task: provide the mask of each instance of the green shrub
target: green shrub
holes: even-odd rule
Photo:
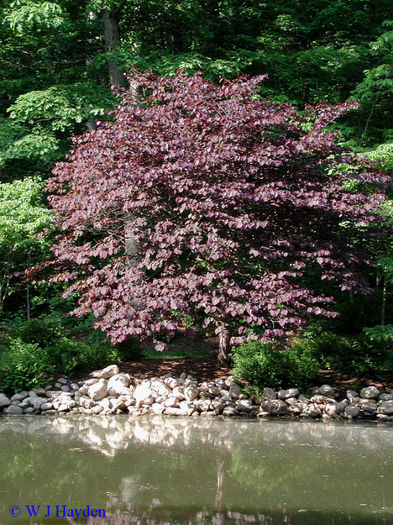
[[[137,338],[131,338],[123,343],[111,346],[106,338],[97,337],[95,342],[78,341],[68,336],[66,331],[60,323],[46,319],[42,320],[38,319],[22,323],[18,326],[8,335],[1,340],[0,353],[0,391],[18,391],[38,386],[46,381],[49,374],[65,374],[71,377],[77,373],[86,372],[103,367],[113,362],[138,358],[142,354]]]
[[[274,388],[293,386],[304,387],[309,386],[313,380],[315,380],[318,374],[319,364],[312,352],[308,349],[297,347],[281,351],[273,344],[262,344],[256,340],[239,346],[232,355],[234,366],[233,370],[235,377],[248,380],[255,389],[260,392],[264,387],[268,386]]]
[[[54,368],[48,357],[47,352],[43,349],[39,348],[37,344],[27,343],[19,338],[8,338],[0,348],[0,392],[19,391],[39,386],[48,380],[48,373],[53,372]]]
[[[14,329],[12,333],[13,337],[19,338],[26,343],[36,344],[41,347],[44,347],[52,344],[56,344],[59,339],[66,336],[65,331],[61,324],[49,319],[35,319],[30,321],[24,322],[21,325]]]
[[[314,355],[323,369],[331,369],[336,371],[355,375],[374,374],[378,373],[388,368],[390,359],[389,345],[381,339],[377,338],[371,329],[371,333],[364,333],[353,336],[344,336],[328,331],[320,331],[317,329],[311,329],[300,339],[294,345],[303,351],[307,351]]]

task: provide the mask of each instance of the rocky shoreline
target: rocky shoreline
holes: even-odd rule
[[[97,414],[103,415],[128,413],[133,416],[153,414],[157,415],[207,417],[224,416],[228,417],[239,416],[261,418],[275,416],[333,419],[359,419],[393,421],[393,389],[386,388],[383,393],[374,386],[365,387],[359,392],[347,390],[345,396],[341,395],[328,384],[312,388],[310,397],[303,396],[297,388],[275,391],[268,387],[264,389],[263,398],[258,400],[241,393],[241,389],[232,376],[199,383],[190,375],[183,373],[177,378],[169,373],[157,378],[138,380],[131,378],[129,374],[119,373],[118,365],[111,365],[103,369],[92,372],[89,379],[75,383],[65,377],[58,378],[56,382],[45,387],[17,393],[9,398],[0,392],[0,413],[4,415]]]

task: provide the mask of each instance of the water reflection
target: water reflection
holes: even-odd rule
[[[0,523],[16,523],[7,515],[10,504],[66,505],[70,507],[94,507],[107,509],[107,518],[88,518],[87,523],[95,524],[162,523],[336,523],[393,523],[393,427],[363,423],[341,424],[337,423],[239,420],[179,419],[158,416],[150,418],[110,417],[60,417],[0,418]],[[23,514],[18,523],[31,523]],[[39,523],[50,523],[43,518]]]

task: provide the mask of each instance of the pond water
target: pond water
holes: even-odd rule
[[[0,417],[0,524],[77,523],[101,524],[162,523],[193,523],[336,524],[393,524],[393,426],[373,423],[344,423],[272,420],[265,421],[237,419],[225,420],[194,418],[183,419],[159,417],[135,418],[124,416],[94,417],[34,417]]]

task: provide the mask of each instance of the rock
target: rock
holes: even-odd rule
[[[82,395],[79,399],[79,405],[84,408],[87,409],[89,409],[93,407],[94,405],[94,401],[90,398],[86,396]]]
[[[165,409],[164,405],[163,405],[159,403],[154,403],[151,405],[151,409],[154,414],[159,415],[163,414],[163,413]]]
[[[229,417],[238,415],[238,414],[237,410],[234,407],[228,406],[223,409],[222,415],[225,416]]]
[[[199,389],[195,386],[191,385],[192,386],[189,386],[184,389],[184,395],[187,401],[192,401],[198,397],[199,393]]]
[[[98,382],[92,385],[88,388],[88,393],[89,397],[95,401],[97,401],[103,399],[107,394],[107,383],[105,379],[100,379]]]
[[[57,381],[59,383],[63,385],[67,384],[68,383],[67,379],[60,377],[62,378],[58,378]]]
[[[102,412],[103,411],[103,407],[100,405],[96,405],[94,406],[90,409],[92,414],[98,414]]]
[[[19,405],[23,409],[28,407],[32,405],[31,399],[29,396],[19,403]]]
[[[277,397],[277,396],[276,392],[272,389],[268,387],[265,387],[263,390],[263,397],[267,399],[276,399]]]
[[[344,412],[345,418],[346,416],[349,420],[358,416],[360,412],[360,408],[358,406],[350,405],[345,408]]]
[[[157,379],[155,379],[151,381],[151,389],[155,392],[156,392],[158,396],[160,396],[165,399],[171,394],[171,390],[169,386],[164,383],[164,381]]]
[[[29,395],[27,391],[22,391],[22,392],[14,394],[11,398],[10,401],[12,402],[16,402],[23,401]],[[2,406],[1,403],[1,396],[5,394],[0,394],[0,407]]]
[[[299,400],[295,397],[289,397],[291,398],[286,398],[285,401],[288,405],[292,405],[297,403],[298,401]]]
[[[75,391],[75,392],[79,390],[79,385],[75,383],[71,383],[70,387],[71,389],[71,390]]]
[[[329,403],[325,406],[324,410],[326,414],[330,416],[334,416],[338,414],[338,410],[337,403]]]
[[[300,392],[299,391],[297,388],[291,388],[287,390],[287,397],[286,399],[298,396]]]
[[[236,410],[240,412],[244,412],[248,413],[252,411],[252,402],[250,399],[246,399],[244,400],[240,400],[236,402],[235,407],[236,405]]]
[[[44,396],[46,393],[45,389],[41,388],[33,388],[31,392],[32,392],[37,395],[40,396]]]
[[[70,391],[70,387],[67,385],[65,385],[61,387],[61,390],[64,392],[68,392]]]
[[[287,390],[281,389],[280,389],[277,394],[278,398],[284,400],[286,399],[287,395]]]
[[[19,407],[21,406],[13,405],[9,405],[5,410],[4,412],[8,415],[22,415],[24,412],[23,408]]]
[[[262,410],[267,412],[271,415],[285,415],[289,413],[289,410],[287,405],[284,401],[280,399],[275,399],[277,400],[266,400],[262,401],[262,405],[261,403]]]
[[[352,390],[347,390],[346,393],[346,395],[349,401],[352,402],[356,399],[359,398],[359,394],[356,391]]]
[[[393,400],[393,394],[382,394],[379,396],[379,400],[382,401],[388,401]],[[11,400],[12,402],[12,397]]]
[[[41,406],[42,405],[47,402],[47,398],[43,398],[36,396],[38,397],[33,398],[31,403],[34,409],[35,410],[39,410]]]
[[[146,404],[150,405],[154,403],[155,399],[152,391],[150,387],[150,382],[143,382],[140,384],[136,386],[134,393],[134,398],[137,404],[138,405],[142,404]]]
[[[311,397],[310,402],[320,404],[325,404],[334,401],[334,399],[332,399],[323,395],[319,394],[318,394]]]
[[[165,409],[165,415],[174,416],[180,416],[184,415],[184,414],[181,408],[172,407],[168,407],[166,408]]]
[[[116,399],[116,398],[114,399],[110,399],[110,407],[112,412],[116,412],[119,411],[119,412],[126,408],[124,401],[120,399]]]
[[[165,407],[178,407],[180,402],[180,399],[176,396],[171,395],[163,403]]]
[[[360,399],[359,402],[359,406],[362,411],[369,413],[375,413],[377,409],[377,404],[374,400],[366,399]]]
[[[40,410],[42,411],[45,411],[53,409],[53,404],[50,402],[46,402],[44,403],[40,406]]]
[[[326,384],[319,387],[319,393],[322,395],[330,397],[328,396],[334,396],[334,388],[329,385]]]
[[[10,400],[5,394],[1,393],[0,394],[0,408],[2,407],[6,407],[10,405]]]
[[[364,388],[363,388],[360,393],[360,397],[362,398],[371,399],[376,399],[379,397],[380,393],[380,391],[374,386],[369,386]]]
[[[306,397],[302,394],[301,393],[298,397],[298,401],[302,402],[303,403],[308,403],[310,401],[309,398]]]
[[[302,417],[307,417],[316,418],[320,417],[322,413],[322,409],[320,405],[313,403],[309,403],[304,409],[301,414]]]
[[[130,384],[130,379],[128,375],[124,374],[118,374],[111,377],[108,381],[107,385],[108,391],[108,395],[112,395],[116,396],[121,395],[126,395],[130,393],[130,389],[128,388]]]
[[[386,415],[393,415],[393,400],[386,400],[388,401],[383,401],[379,407],[378,408],[378,412],[383,414]]]
[[[305,407],[303,403],[299,402],[295,402],[289,406],[289,412],[292,414],[297,415],[301,414]]]
[[[393,417],[383,414],[377,414],[377,416],[376,416],[379,420],[384,421],[392,421],[393,419]]]
[[[237,399],[241,393],[241,389],[239,385],[234,383],[230,385],[229,392],[230,397],[234,398],[232,399]]]
[[[93,378],[106,379],[112,378],[111,377],[116,375],[119,374],[119,369],[117,365],[110,365],[103,369],[94,371],[89,375]]]

